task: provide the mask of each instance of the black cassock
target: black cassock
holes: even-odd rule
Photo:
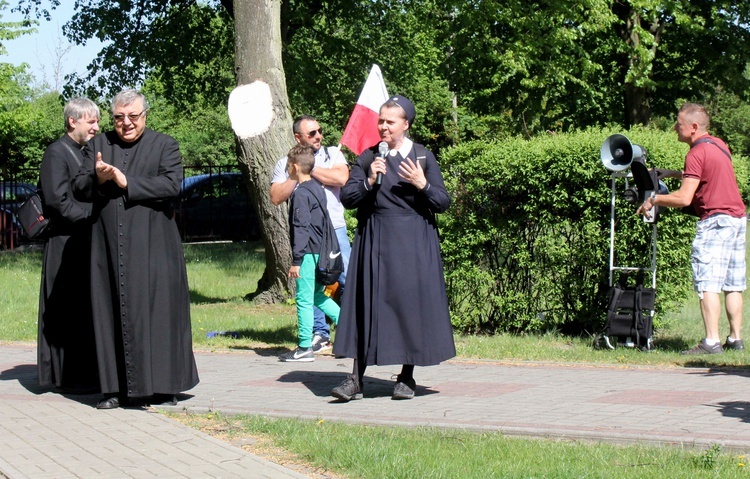
[[[75,180],[75,188],[92,199],[97,220],[92,226],[92,263],[91,267],[92,299],[99,369],[102,391],[106,394],[118,393],[130,397],[143,397],[155,394],[173,394],[193,388],[199,380],[192,348],[189,294],[183,249],[173,214],[173,203],[179,191],[183,173],[179,145],[173,138],[146,128],[141,137],[133,143],[123,142],[115,132],[97,135],[84,147],[84,167]],[[127,192],[110,181],[97,186],[95,163],[97,152],[102,152],[102,160],[119,168],[128,179]]]
[[[37,353],[38,382],[42,386],[55,386],[69,390],[88,389],[97,390],[99,385],[90,297],[89,268],[90,260],[91,204],[79,201],[73,196],[72,182],[83,161],[81,146],[66,134],[45,149],[40,170],[40,186],[43,193],[45,213],[51,218],[51,233],[44,246],[39,305]]]
[[[408,364],[422,366],[433,365],[456,356],[446,293],[435,213],[446,211],[451,202],[433,153],[427,152],[425,176],[430,186],[421,192],[398,176],[398,164],[403,160],[400,154],[387,157],[387,174],[383,176],[381,185],[368,190],[365,182],[377,148],[375,147],[362,153],[353,167],[348,181],[341,191],[341,200],[346,208],[357,208],[358,222],[333,350],[335,354],[358,359],[368,365]],[[413,147],[409,156],[414,162],[416,155]]]

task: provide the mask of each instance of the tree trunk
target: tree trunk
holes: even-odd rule
[[[620,25],[616,27],[619,35],[625,44],[625,51],[620,55],[622,72],[623,90],[623,104],[624,110],[623,119],[624,127],[629,128],[638,124],[645,125],[649,123],[651,114],[650,101],[650,93],[653,88],[651,76],[654,58],[660,43],[663,24],[658,18],[649,25],[648,32],[654,36],[648,39],[645,45],[641,35],[643,20],[640,15],[644,12],[632,7],[628,2],[618,2],[613,7],[613,11],[621,21]]]
[[[263,231],[266,262],[266,268],[255,292],[250,294],[246,298],[265,303],[279,302],[287,298],[293,286],[287,275],[291,262],[291,252],[286,204],[275,206],[271,203],[269,191],[274,167],[277,161],[286,154],[293,144],[292,121],[281,54],[280,9],[281,0],[234,0],[235,38],[235,69],[237,88],[232,94],[252,84],[262,86],[261,93],[249,98],[236,110],[243,115],[243,120],[232,114],[232,95],[229,108],[237,143],[238,160],[252,195],[252,200],[258,214]],[[241,122],[251,127],[238,134],[242,127]],[[262,111],[262,105],[268,105],[268,111]],[[269,121],[257,120],[257,117],[266,117]]]
[[[626,83],[624,92],[625,106],[625,111],[624,128],[629,129],[635,125],[648,125],[651,114],[649,95],[647,88],[639,87],[631,83]]]

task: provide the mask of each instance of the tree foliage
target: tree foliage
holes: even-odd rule
[[[733,0],[562,0],[554,2],[511,0],[409,0],[285,0],[281,5],[282,53],[293,114],[313,113],[319,116],[332,141],[343,129],[372,62],[381,65],[389,91],[411,96],[421,113],[413,131],[416,138],[436,150],[460,140],[521,134],[530,136],[547,130],[562,131],[594,125],[648,123],[653,116],[671,116],[678,101],[686,99],[708,100],[717,88],[748,101],[747,59],[750,55],[750,3]],[[81,43],[94,36],[108,44],[91,66],[89,78],[72,78],[71,89],[112,93],[123,86],[140,84],[145,77],[158,76],[169,102],[192,108],[223,104],[233,83],[233,2],[185,0],[155,1],[93,0],[80,3],[75,17],[63,28],[71,41]],[[18,0],[26,13],[49,14],[42,5],[55,6],[56,0]]]
[[[233,67],[233,24],[227,10],[217,1],[175,0],[169,1],[102,0],[78,3],[74,17],[63,26],[63,32],[70,41],[76,44],[85,44],[88,39],[96,38],[104,44],[102,51],[87,67],[89,73],[82,78],[72,73],[65,95],[84,94],[93,98],[114,94],[123,88],[141,85],[147,76],[158,75],[165,89],[169,91],[169,100],[186,106],[205,102],[209,103],[224,102],[234,82]],[[19,0],[19,10],[31,18],[37,16],[49,18],[59,4],[59,0]]]
[[[418,106],[418,113],[412,134],[432,148],[438,149],[456,140],[450,125],[451,113],[451,95],[447,82],[439,71],[445,59],[445,47],[440,38],[440,31],[448,26],[449,17],[445,14],[442,2],[431,0],[396,1],[336,0],[325,2],[312,2],[304,0],[290,0],[285,18],[284,62],[290,93],[290,100],[295,114],[315,114],[337,134],[343,130],[372,64],[380,65],[389,92],[403,94],[413,99]]]
[[[0,21],[0,56],[7,53],[7,48],[4,46],[6,41],[15,39],[22,35],[35,32],[37,30],[32,26],[38,23],[35,19],[22,22],[6,22]],[[8,9],[8,4],[7,0],[0,0],[0,20],[3,18],[2,11]]]
[[[468,2],[452,2],[454,20],[445,33],[452,45],[445,73],[460,102],[478,117],[491,124],[503,124],[513,132],[530,134],[543,129],[558,129],[581,123],[591,118],[601,118],[608,107],[608,99],[602,96],[602,82],[608,68],[599,62],[599,52],[603,47],[592,40],[610,30],[616,19],[608,7],[609,2],[604,0],[565,0],[554,2],[491,0],[475,0]],[[485,132],[474,130],[477,137]]]
[[[0,62],[0,167],[16,173],[22,170],[27,170],[27,181],[35,181],[42,154],[47,145],[56,139],[64,130],[61,98],[57,93],[36,91],[28,86],[30,80],[25,66],[18,67]]]
[[[748,72],[750,53],[750,3],[733,0],[685,0],[669,2],[650,0],[642,3],[642,22],[660,25],[661,33],[651,42],[657,43],[649,54],[643,53],[641,62],[646,73],[650,73],[649,82],[642,85],[647,91],[643,116],[637,119],[646,124],[652,115],[670,115],[680,100],[696,99],[707,103],[715,93],[728,92],[737,95],[744,101],[750,100],[750,76]],[[628,82],[640,87],[634,76],[633,80],[626,76]],[[632,1],[634,12],[641,5]]]
[[[510,117],[510,126],[515,132],[530,133],[616,123],[626,126],[639,123],[647,124],[652,115],[671,115],[677,101],[713,91],[718,85],[747,99],[748,78],[745,73],[750,50],[748,3],[734,0],[643,0],[621,1],[599,0],[549,2],[496,0],[475,0],[453,4],[456,20],[445,33],[452,38],[448,77],[460,100],[470,103],[469,110],[490,121],[499,121],[504,114]]]
[[[272,163],[290,140],[287,116],[306,113],[318,116],[327,131],[327,142],[334,142],[345,126],[372,63],[380,64],[389,92],[408,95],[418,107],[412,135],[437,153],[463,141],[503,139],[513,145],[521,134],[528,138],[597,126],[646,124],[653,120],[667,128],[679,103],[686,100],[706,102],[714,115],[717,133],[725,133],[733,149],[747,152],[750,146],[746,117],[750,95],[750,3],[733,0],[559,0],[554,2],[515,0],[182,0],[90,0],[78,3],[75,17],[63,27],[68,39],[77,44],[95,37],[106,44],[84,78],[71,77],[64,96],[80,93],[99,99],[127,86],[142,87],[153,101],[151,125],[177,137],[189,163],[216,164],[240,160],[264,223],[270,266],[261,286],[281,283],[285,263],[286,219],[268,204],[267,187]],[[262,79],[273,84],[275,122],[268,138],[236,143],[224,112],[235,78],[240,84]],[[30,18],[48,18],[59,0],[15,0]],[[565,176],[559,157],[549,157],[543,167]],[[555,234],[580,233],[572,222],[569,228],[547,236],[553,242]],[[524,165],[510,164],[507,174],[518,176]],[[274,22],[279,24],[257,25],[256,15]],[[10,137],[2,148],[19,148]],[[14,114],[27,119],[19,102]],[[266,37],[251,36],[272,26]],[[472,143],[479,154],[486,143]],[[275,43],[277,30],[281,33],[277,50]],[[562,308],[577,307],[573,300]]]

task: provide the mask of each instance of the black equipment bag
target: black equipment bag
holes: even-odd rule
[[[44,239],[49,231],[50,225],[50,218],[44,214],[43,207],[43,201],[38,191],[29,197],[18,209],[17,216],[25,232],[29,239]]]
[[[29,197],[18,209],[17,216],[28,238],[34,240],[47,239],[52,231],[52,224],[49,215],[44,213],[44,199],[42,189],[38,188],[36,193]],[[82,166],[82,160],[67,143],[63,142],[63,146],[69,151],[78,167]]]
[[[639,271],[636,276],[636,286],[628,286],[629,274],[622,274],[618,282],[610,289],[605,327],[595,338],[594,348],[599,349],[603,346],[609,349],[614,349],[615,345],[619,343],[645,350],[652,350],[653,322],[653,313],[655,302],[655,289],[643,287],[643,272]],[[633,343],[627,342],[628,337]]]

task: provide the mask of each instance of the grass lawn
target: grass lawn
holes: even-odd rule
[[[240,438],[254,438],[253,452],[269,456],[275,460],[302,463],[326,471],[324,477],[370,478],[429,477],[747,477],[744,457],[725,454],[715,449],[697,451],[660,447],[622,446],[576,442],[507,438],[499,434],[422,429],[391,428],[210,414],[198,416],[180,416],[179,419],[224,439],[247,444]],[[189,245],[185,247],[190,288],[194,348],[204,350],[265,350],[280,351],[294,346],[296,337],[296,317],[294,304],[255,305],[242,298],[254,290],[264,268],[262,245],[258,243]],[[655,334],[656,350],[646,353],[625,348],[608,351],[593,350],[590,337],[575,338],[554,334],[535,335],[455,336],[458,356],[465,359],[479,358],[506,361],[543,361],[674,367],[705,366],[746,367],[744,352],[731,352],[715,357],[688,357],[679,355],[679,351],[692,346],[704,335],[697,300],[693,299],[681,310],[659,319],[666,325]],[[34,342],[36,338],[36,321],[42,252],[33,251],[0,253],[0,341]],[[232,332],[237,334],[208,336],[212,332]],[[722,318],[722,332],[726,335],[726,320]]]
[[[175,419],[279,464],[296,467],[303,463],[303,473],[312,477],[329,479],[348,478],[376,479],[451,478],[469,479],[508,478],[651,478],[655,479],[746,478],[750,476],[744,455],[723,454],[717,445],[703,451],[653,446],[598,444],[567,440],[527,439],[503,436],[499,433],[479,433],[433,428],[409,428],[354,425],[332,422],[209,414],[205,415],[170,415]]]

